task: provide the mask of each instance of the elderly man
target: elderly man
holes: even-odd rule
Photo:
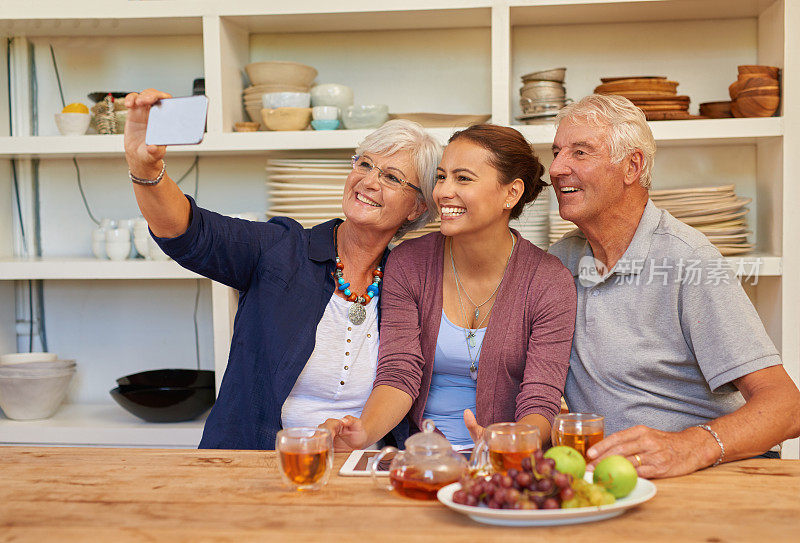
[[[642,112],[623,97],[592,95],[560,111],[550,173],[561,216],[579,226],[550,248],[574,274],[578,293],[576,324],[565,396],[571,411],[604,414],[607,437],[587,451],[593,462],[612,454],[627,456],[644,478],[679,476],[723,462],[760,455],[782,441],[800,435],[800,393],[783,368],[778,353],[733,272],[705,236],[654,206],[648,196],[656,144]]]

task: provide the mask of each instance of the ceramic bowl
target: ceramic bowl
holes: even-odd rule
[[[364,129],[377,128],[386,122],[389,116],[388,111],[388,106],[383,104],[378,104],[374,105],[365,105],[349,106],[343,111],[342,116],[344,127],[348,129]]]
[[[312,118],[315,120],[338,120],[340,117],[340,109],[335,106],[314,106],[312,109]]]
[[[309,86],[313,81],[317,75],[317,70],[310,66],[294,62],[280,61],[270,61],[268,62],[257,62],[251,63],[245,66],[245,70],[250,80],[253,85],[271,85],[278,84],[300,86]]]
[[[3,355],[0,355],[0,365],[10,365],[34,362],[51,362],[57,360],[57,354],[53,353],[37,352],[29,352],[25,353],[11,353]]]
[[[87,113],[57,113],[54,115],[56,125],[60,133],[65,136],[72,136],[85,134],[89,126],[92,117]]]
[[[53,370],[42,372],[32,372],[28,376],[16,375],[0,376],[0,407],[8,418],[16,420],[33,420],[49,418],[57,411],[68,393],[70,383],[76,370],[72,368],[67,370]]]
[[[340,123],[338,119],[315,119],[311,121],[311,125],[314,130],[335,130],[339,128]]]
[[[148,237],[148,243],[149,247],[148,252],[148,258],[157,261],[166,261],[171,259],[160,247],[152,237]]]
[[[145,371],[132,374],[116,379],[117,385],[148,387],[152,388],[159,387],[215,387],[215,372],[211,370],[179,369],[159,369]]]
[[[286,92],[279,92],[277,93],[269,93],[262,95],[262,107],[265,109],[273,109],[285,107],[306,108],[310,107],[310,93]]]
[[[114,388],[110,392],[113,399],[128,412],[148,422],[178,422],[192,420],[200,416],[213,406],[215,398],[215,392],[213,387],[164,387],[133,389],[124,386]]]
[[[127,241],[106,241],[105,248],[106,254],[111,261],[121,261],[127,259],[131,251],[131,242],[129,238]]]
[[[561,67],[552,69],[533,72],[520,76],[524,82],[533,81],[544,81],[563,82],[565,77],[566,67]]]
[[[312,111],[311,108],[300,108],[284,107],[286,108],[268,109],[262,109],[261,114],[263,123],[269,130],[278,131],[290,131],[303,130],[308,127],[311,120]]]
[[[76,367],[76,360],[67,359],[63,360],[55,359],[57,360],[37,361],[33,361],[15,364],[6,364],[0,365],[0,376],[8,376],[13,375],[24,376],[28,376],[36,374],[53,374],[72,369]]]
[[[318,106],[333,106],[338,107],[341,111],[354,104],[354,97],[352,89],[344,85],[333,83],[328,83],[315,86],[311,88],[311,105],[315,107]]]

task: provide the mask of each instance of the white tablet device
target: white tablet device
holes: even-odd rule
[[[353,450],[339,471],[339,475],[344,476],[371,476],[371,460],[380,452],[377,450]],[[377,473],[380,475],[389,475],[389,465],[394,455],[388,454],[382,460]]]
[[[182,145],[199,144],[204,136],[208,105],[208,98],[202,94],[193,96],[162,99],[151,107],[149,112],[145,140],[146,145]]]

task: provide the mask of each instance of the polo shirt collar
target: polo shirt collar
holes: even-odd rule
[[[311,228],[308,244],[309,244],[308,253],[310,259],[318,262],[335,261],[336,254],[334,246],[334,241],[333,234],[335,226],[343,222],[342,219],[336,218],[317,225]]]
[[[645,260],[649,253],[653,235],[661,220],[661,212],[649,198],[635,233],[626,251],[611,271],[606,277],[613,274],[624,275],[634,275],[641,272]],[[574,253],[565,264],[575,278],[580,275],[581,261],[584,257],[594,257],[590,244],[581,231],[578,235],[585,240],[583,251]]]

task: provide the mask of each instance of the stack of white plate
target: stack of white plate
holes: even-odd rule
[[[278,216],[285,216],[295,219],[306,229],[336,217],[344,218],[341,205],[345,180],[352,169],[350,161],[345,159],[268,159],[267,172],[268,206],[266,213],[266,219]]]
[[[526,207],[520,217],[511,221],[510,226],[518,230],[522,236],[537,246],[546,250],[549,245],[549,211],[550,207],[549,196],[549,192],[546,188],[540,194],[534,202]]]
[[[748,243],[748,236],[751,232],[747,226],[746,215],[750,210],[746,207],[752,199],[736,196],[734,184],[721,186],[702,187],[685,189],[651,190],[650,197],[656,206],[670,212],[674,217],[704,233],[724,256],[740,255],[752,251],[754,246]]]

